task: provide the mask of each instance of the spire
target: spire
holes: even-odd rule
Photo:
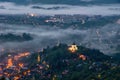
[[[39,53],[37,58],[38,64],[40,61],[40,56]]]
[[[60,41],[58,40],[57,42],[57,46],[59,46],[60,45]]]
[[[7,64],[7,68],[11,67],[12,65],[13,67],[13,63],[12,58],[9,58]]]

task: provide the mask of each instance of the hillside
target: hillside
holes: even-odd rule
[[[105,55],[98,50],[86,48],[81,46],[78,46],[75,44],[69,46],[65,44],[58,44],[57,46],[51,47],[53,48],[48,47],[38,54],[33,54],[27,59],[23,61],[30,61],[28,62],[30,66],[28,67],[32,69],[35,68],[35,65],[38,64],[41,66],[44,66],[45,70],[43,68],[43,75],[39,75],[40,76],[38,77],[38,74],[35,74],[36,78],[41,78],[41,80],[75,80],[108,80],[112,79],[110,80],[116,79],[114,80],[119,80],[120,77],[118,76],[117,76],[120,70],[119,64],[109,56]],[[51,77],[44,78],[43,76],[47,76],[50,75]],[[40,57],[40,61],[38,63],[38,56]],[[114,73],[114,75],[111,74]]]
[[[120,65],[117,61],[117,59],[112,58],[109,56],[105,55],[98,50],[86,48],[81,46],[77,46],[76,44],[69,45],[63,44],[57,44],[57,45],[53,47],[49,47],[45,48],[39,52],[26,52],[17,54],[13,53],[8,53],[1,56],[0,58],[2,62],[0,62],[0,66],[2,74],[0,72],[0,76],[2,75],[5,77],[7,77],[11,80],[39,80],[37,79],[44,80],[119,80],[120,76],[119,77]],[[8,63],[6,64],[2,64],[4,63],[7,58],[7,54],[8,56]],[[4,62],[2,59],[2,58],[5,59]],[[6,68],[5,66],[7,65],[8,67]],[[3,77],[1,78],[2,80],[3,78]],[[114,72],[114,76],[113,74]]]
[[[44,80],[119,80],[120,76],[119,75],[120,68],[120,64],[109,56],[105,55],[99,51],[94,49],[90,49],[80,46],[78,46],[75,44],[69,46],[65,44],[57,44],[56,46],[52,47],[48,47],[39,52],[34,52],[30,53],[30,52],[21,53],[12,55],[14,54],[8,56],[8,64],[6,64],[10,67],[4,68],[3,66],[5,66],[5,65],[2,65],[1,69],[3,67],[3,71],[4,76],[14,80],[39,80],[37,79]],[[0,59],[1,59],[5,57],[5,55],[3,56],[2,55]],[[5,74],[4,73],[10,74],[9,76]],[[16,64],[21,63],[18,65]],[[11,73],[12,70],[12,74],[9,73]],[[111,74],[115,73],[114,74],[114,75]],[[13,67],[11,66],[14,65]],[[19,70],[16,70],[17,69]]]

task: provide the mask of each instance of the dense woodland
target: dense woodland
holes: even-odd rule
[[[14,41],[19,42],[28,41],[33,39],[30,34],[28,34],[24,33],[20,35],[21,34],[15,35],[17,34],[8,33],[6,34],[0,34],[0,42],[13,42]]]

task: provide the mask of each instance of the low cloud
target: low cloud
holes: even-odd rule
[[[58,41],[63,43],[72,44],[74,42],[75,42],[79,45],[86,46],[86,47],[98,49],[106,54],[111,54],[119,52],[116,50],[118,45],[120,45],[119,41],[120,41],[118,37],[120,37],[120,29],[119,25],[115,24],[109,24],[105,26],[97,28],[91,29],[90,28],[86,29],[75,29],[69,28],[65,29],[55,28],[48,26],[40,26],[32,27],[34,26],[16,25],[12,25],[0,24],[0,30],[1,28],[0,35],[1,33],[4,34],[11,33],[18,34],[27,33],[31,35],[34,39],[30,41],[18,42],[8,42],[0,43],[1,44],[0,47],[1,49],[4,48],[9,51],[9,50],[14,49],[12,50],[24,51],[28,50],[29,51],[35,51],[43,48],[49,45],[51,46],[56,45]]]

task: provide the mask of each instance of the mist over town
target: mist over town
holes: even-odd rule
[[[76,1],[68,0],[40,0],[42,1],[36,0],[0,0],[0,80],[119,80],[120,78],[119,74],[120,70],[120,12],[120,1],[118,0],[74,0]]]

